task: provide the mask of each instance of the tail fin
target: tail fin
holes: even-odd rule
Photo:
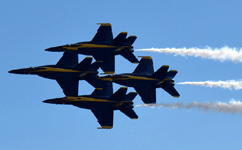
[[[125,44],[128,45],[132,45],[135,41],[137,37],[135,36],[130,36],[125,40]]]
[[[111,45],[124,45],[125,39],[126,41],[127,32],[122,32],[116,37],[114,37],[116,38],[111,41]]]
[[[78,63],[78,53],[75,51],[65,51],[63,54],[63,55],[59,61],[58,61],[56,65],[58,66],[67,67],[75,67]]]
[[[167,71],[169,67],[168,65],[164,65],[158,69],[151,77],[154,78],[162,80],[166,77],[167,73]]]
[[[93,57],[86,57],[85,59],[81,61],[78,65],[76,65],[74,69],[77,70],[81,71],[85,71],[89,70],[90,66],[91,66],[92,58]]]
[[[125,99],[131,101],[137,96],[137,92],[132,92],[128,93],[125,97]]]
[[[120,54],[122,55],[122,56],[128,60],[133,63],[139,63],[139,61],[138,60],[132,52],[125,52]]]
[[[122,112],[130,118],[133,119],[138,119],[138,116],[137,115],[132,108],[127,108],[129,109],[120,109],[121,113]]]
[[[144,74],[152,74],[154,73],[153,64],[152,58],[149,56],[139,56],[137,57],[142,57],[142,58],[139,63],[139,64],[136,68],[133,73]]]
[[[120,89],[113,94],[110,98],[110,99],[118,101],[120,101],[124,100],[125,96],[126,96],[127,88],[128,87],[121,87]]]
[[[91,42],[94,43],[110,43],[113,39],[113,37],[111,25],[110,23],[100,23],[100,25],[101,25],[97,31],[96,35],[94,37]]]
[[[113,89],[112,82],[110,81],[101,81],[99,80],[100,87],[95,89],[92,93],[91,95],[100,96],[110,97],[113,93]]]
[[[175,75],[179,72],[175,70],[171,70],[168,72],[167,73],[165,78],[171,78],[171,79],[175,77]]]

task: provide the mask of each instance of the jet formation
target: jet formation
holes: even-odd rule
[[[153,66],[153,59],[149,56],[142,56],[140,62],[133,53],[134,52],[132,44],[133,44],[137,37],[133,35],[126,38],[128,32],[120,32],[113,40],[113,35],[111,25],[110,23],[101,23],[99,28],[96,34],[92,40],[87,42],[81,42],[48,48],[45,51],[58,52],[64,52],[63,55],[55,65],[48,65],[11,70],[9,73],[20,74],[31,74],[40,76],[49,79],[56,80],[62,89],[66,97],[43,100],[44,103],[73,105],[77,107],[91,110],[101,127],[98,129],[109,129],[113,128],[113,118],[114,110],[119,110],[132,119],[138,119],[138,115],[133,111],[133,101],[138,93],[145,104],[156,103],[156,88],[161,88],[174,97],[178,97],[180,96],[174,87],[174,78],[177,73],[176,69],[168,71],[169,65],[162,65],[155,73]],[[132,63],[139,63],[135,70],[131,73],[114,74],[115,72],[115,55],[120,55],[122,56]],[[89,95],[78,95],[79,84],[79,80],[85,80],[96,89]],[[125,86],[113,93],[113,82]],[[78,54],[89,55],[78,64]],[[126,95],[127,87],[133,87],[137,92],[131,92]],[[110,75],[98,76],[99,72],[97,71],[100,67],[104,73]],[[96,61],[92,64],[92,57],[94,57]]]

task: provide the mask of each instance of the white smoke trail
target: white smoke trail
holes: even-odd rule
[[[213,81],[197,82],[181,82],[176,84],[190,85],[199,86],[214,87],[220,87],[224,88],[233,89],[237,90],[242,89],[242,81],[229,80],[227,81],[215,81],[217,82]]]
[[[219,102],[213,103],[215,102],[202,103],[198,102],[194,102],[187,104],[179,103],[171,104],[167,103],[169,104],[162,103],[158,104],[147,104],[135,105],[138,107],[153,107],[151,108],[158,107],[166,107],[170,109],[179,108],[179,109],[183,108],[188,109],[192,109],[196,108],[202,110],[203,112],[207,112],[210,110],[217,111],[215,112],[221,113],[221,112],[225,114],[226,113],[239,114],[237,113],[242,114],[242,102],[233,100],[232,100],[228,103]]]
[[[179,55],[184,56],[191,56],[200,57],[208,59],[220,60],[222,62],[228,60],[230,60],[234,62],[242,62],[242,48],[237,51],[236,48],[232,48],[225,46],[226,47],[212,49],[211,47],[207,47],[203,49],[197,48],[159,48],[141,49],[135,50],[138,51],[150,51],[163,53],[170,54],[175,54],[175,56]]]

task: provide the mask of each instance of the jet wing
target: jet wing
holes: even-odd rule
[[[165,86],[161,88],[165,89],[164,90],[174,97],[179,97],[180,95],[173,86]]]
[[[139,64],[136,68],[133,73],[140,74],[148,74],[152,75],[154,72],[153,65],[153,61],[151,57],[149,56],[142,56],[142,58],[139,63]]]
[[[150,85],[138,85],[140,86],[136,86],[134,87],[137,92],[140,96],[142,100],[145,104],[150,103],[156,103],[156,88],[154,86]]]
[[[129,52],[128,52],[121,53],[122,56],[128,60],[133,63],[139,63],[138,59],[135,57],[133,53]]]
[[[78,55],[76,51],[65,51],[63,54],[63,55],[59,61],[58,61],[56,65],[59,66],[75,67],[78,63]]]
[[[130,109],[120,109],[121,113],[122,112],[130,118],[133,119],[138,119],[138,116],[137,115],[132,108],[128,108]]]
[[[110,43],[113,39],[113,35],[111,25],[110,23],[100,23],[100,25],[101,25],[97,31],[96,35],[94,37],[91,42],[94,43]]]
[[[97,55],[98,54],[92,56],[97,60],[95,61],[102,61],[101,68],[104,72],[106,74],[113,74],[115,71],[115,67],[114,69],[115,65],[114,67],[115,56],[111,54],[107,54],[99,55],[101,54]]]
[[[78,89],[79,81],[71,78],[67,78],[69,79],[58,79],[56,80],[61,87],[63,91],[63,93],[67,96],[78,96]]]
[[[98,121],[101,126],[100,130],[101,129],[111,129],[113,126],[113,111],[115,110],[110,109],[107,107],[94,107],[96,108],[92,108],[91,110],[95,116],[98,120]]]

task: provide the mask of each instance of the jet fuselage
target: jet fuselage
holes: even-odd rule
[[[150,77],[152,76],[148,74],[140,75],[136,74],[132,73],[134,74],[124,74],[110,75],[102,77],[99,78],[104,79],[110,79],[114,82],[118,84],[130,87],[139,86],[146,86],[147,84],[154,85],[156,87],[161,87],[162,84],[170,83],[174,84],[174,80],[172,79],[167,79],[161,80],[154,78]]]
[[[34,74],[45,78],[52,79],[64,79],[68,77],[72,77],[77,79],[78,80],[82,79],[86,74],[91,73],[96,75],[98,73],[95,71],[84,71],[74,70],[73,68],[69,67],[59,67],[55,65],[48,65],[46,66],[33,67],[14,70],[9,71],[9,73],[22,74]]]
[[[116,101],[112,100],[107,97],[99,97],[87,95],[83,95],[83,96],[74,97],[68,96],[67,97],[51,99],[43,101],[45,103],[60,104],[64,104],[73,105],[81,108],[88,109],[92,109],[96,107],[107,107],[114,110],[130,108],[133,108],[133,102],[131,101]]]
[[[112,54],[117,55],[121,53],[119,52],[134,52],[133,47],[134,46],[129,45],[125,45],[119,46],[113,45],[106,43],[95,44],[88,42],[82,42],[78,43],[69,45],[65,45],[61,46],[53,47],[46,49],[46,51],[58,52],[71,51],[76,51],[80,54],[87,55],[96,55],[101,54],[99,55]]]

